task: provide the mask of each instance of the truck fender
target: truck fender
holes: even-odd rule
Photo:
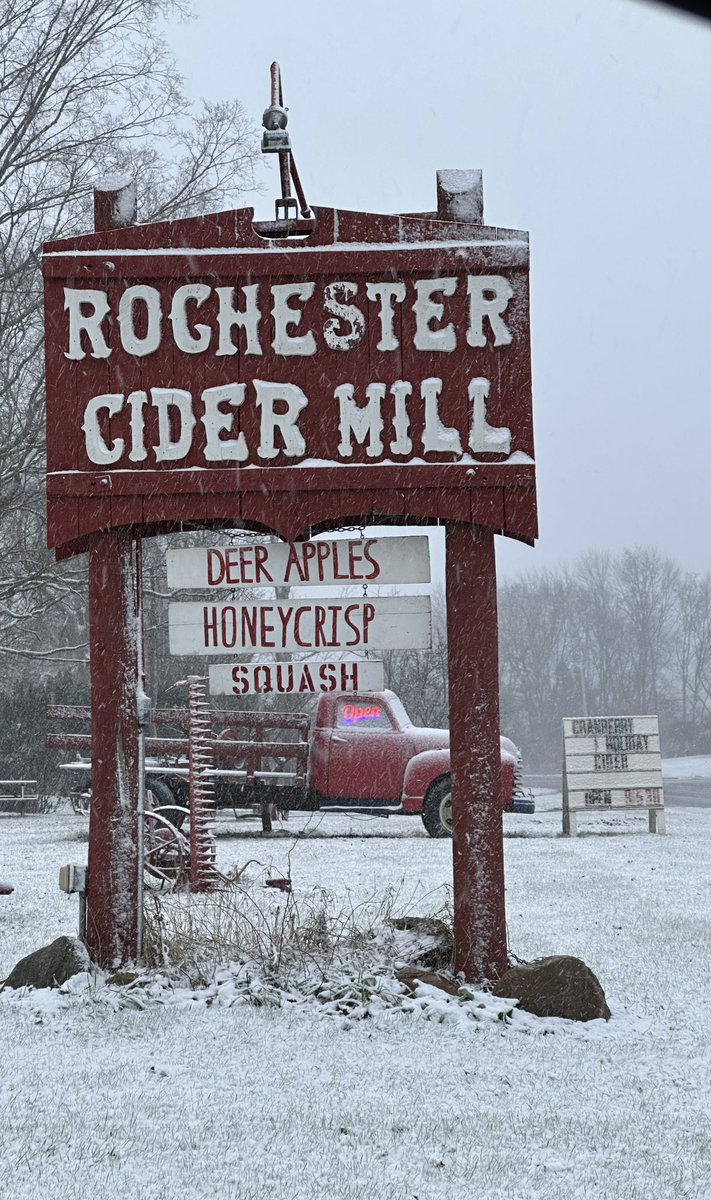
[[[403,813],[420,813],[426,795],[434,783],[450,773],[450,749],[425,750],[413,757],[407,764],[403,785],[402,808]]]
[[[450,753],[448,749],[424,751],[412,758],[406,768],[403,787],[402,808],[403,813],[421,813],[425,798],[431,787],[441,778],[449,775],[451,770]],[[504,811],[511,811],[514,800],[517,758],[502,745],[501,752],[502,782],[502,806]]]

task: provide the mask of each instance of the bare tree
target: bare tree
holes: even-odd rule
[[[139,180],[140,219],[153,220],[220,207],[252,182],[259,149],[254,129],[237,101],[192,108],[185,98],[175,66],[159,34],[161,20],[186,14],[187,6],[180,0],[5,0],[0,3],[0,516],[0,651],[46,648],[55,619],[65,625],[84,564],[59,569],[44,548],[44,434],[40,258],[42,242],[91,229],[91,188],[97,177],[127,171]]]
[[[566,715],[599,715],[615,713],[656,713],[660,719],[666,754],[699,752],[711,746],[711,577],[682,576],[675,563],[652,548],[636,548],[615,556],[604,553],[588,554],[567,570],[528,575],[503,586],[500,593],[502,719],[507,730],[524,745],[528,765],[552,767],[560,760],[561,718]]]
[[[579,711],[581,705],[580,658],[573,607],[575,590],[567,572],[545,572],[538,576],[529,574],[502,587],[500,591],[500,661],[502,722],[509,734],[524,747],[528,764],[542,765],[551,760],[552,747],[560,741],[560,718],[569,711]]]
[[[679,703],[679,737],[685,752],[691,752],[708,744],[708,739],[699,738],[699,732],[711,727],[711,577],[686,574],[679,579],[676,591],[676,625],[674,641],[676,666],[678,671]]]
[[[386,685],[398,694],[414,724],[427,727],[446,728],[449,722],[448,709],[448,666],[445,598],[441,591],[435,591],[432,596],[432,648],[428,650],[389,650],[382,653],[385,671]]]
[[[631,652],[631,661],[628,679],[629,690],[626,704],[638,712],[658,712],[661,705],[673,627],[675,596],[679,578],[679,571],[676,565],[653,548],[638,548],[624,551],[619,566],[617,582],[617,598],[625,623],[625,633]]]
[[[577,667],[580,673],[582,712],[587,709],[589,713],[612,713],[625,705],[622,696],[626,688],[631,659],[631,650],[626,633],[625,615],[618,602],[617,591],[619,563],[611,554],[598,552],[585,555],[572,571],[572,582],[575,592],[573,603],[575,614],[575,639],[577,646]]]

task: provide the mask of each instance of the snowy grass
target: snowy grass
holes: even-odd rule
[[[579,839],[560,838],[560,797],[547,795],[534,817],[505,817],[510,948],[523,958],[558,952],[578,954],[595,970],[604,985],[614,1018],[584,1026],[526,1018],[466,1017],[467,1000],[429,999],[425,991],[399,1007],[383,1006],[363,1021],[334,1017],[325,1004],[242,1003],[234,970],[196,988],[159,985],[136,1006],[126,1006],[131,989],[78,982],[66,993],[1,993],[0,1194],[14,1200],[84,1200],[109,1191],[137,1200],[259,1200],[366,1199],[589,1200],[706,1200],[711,1194],[711,1141],[708,1137],[710,1008],[707,978],[710,931],[708,810],[667,810],[667,837],[648,835],[645,816],[614,814],[592,816]],[[225,872],[237,867],[263,912],[282,909],[286,899],[263,887],[266,877],[291,875],[299,913],[356,914],[365,927],[392,888],[397,911],[432,912],[441,908],[451,874],[451,845],[423,837],[418,823],[404,818],[370,821],[329,815],[313,837],[298,835],[299,820],[270,843],[234,822],[221,825],[217,863]],[[0,978],[25,953],[59,934],[76,932],[76,900],[57,891],[58,866],[85,858],[83,819],[61,812],[33,818],[0,818],[0,875],[16,884],[15,895],[0,900]]]

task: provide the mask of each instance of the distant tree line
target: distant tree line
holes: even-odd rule
[[[662,752],[669,756],[711,752],[711,576],[685,572],[654,548],[634,548],[617,555],[590,552],[569,567],[523,575],[499,588],[501,728],[522,747],[528,771],[558,770],[562,755],[562,717],[584,715],[657,714],[660,719]],[[447,651],[444,597],[434,597],[433,650],[386,653],[386,677],[417,724],[447,725]]]
[[[500,595],[500,647],[502,723],[523,746],[528,768],[558,767],[561,755],[561,717],[570,715],[659,714],[663,755],[706,753],[711,749],[711,576],[682,572],[671,559],[650,548],[638,548],[615,555],[595,552],[582,557],[571,567],[525,576],[503,586]]]
[[[586,715],[655,714],[660,718],[662,752],[668,756],[711,752],[711,576],[684,572],[673,561],[652,548],[634,548],[617,555],[590,552],[568,567],[524,575],[499,586],[501,728],[522,747],[528,771],[557,770],[562,758],[562,717]],[[444,598],[435,598],[433,650],[393,653],[389,658],[387,676],[415,722],[442,726],[447,723],[447,661]]]
[[[669,756],[711,752],[711,576],[685,572],[654,548],[635,548],[617,555],[590,552],[569,567],[527,574],[499,586],[501,728],[522,747],[529,772],[559,769],[562,753],[562,717],[585,715],[658,714],[663,753]],[[416,722],[438,725],[447,723],[447,668],[444,599],[435,599],[433,650],[393,653],[388,664],[388,678]]]

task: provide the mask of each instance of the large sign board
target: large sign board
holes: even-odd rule
[[[482,224],[480,175],[475,172],[439,172],[437,213],[391,216],[315,208],[307,229],[271,222],[257,228],[250,209],[121,229],[129,188],[96,190],[97,232],[44,247],[48,541],[62,559],[89,549],[93,780],[88,908],[90,948],[105,967],[140,959],[138,884],[141,736],[135,697],[140,675],[136,536],[200,527],[240,529],[293,542],[347,526],[446,524],[447,562],[456,970],[477,981],[503,973],[507,958],[500,806],[494,533],[534,542],[537,532],[531,393],[528,236]],[[357,600],[173,605],[170,618],[172,647],[176,653],[324,653],[430,645],[429,598],[365,596]]]
[[[291,543],[240,541],[231,545],[168,550],[166,557],[168,587],[172,589],[228,589],[247,586],[272,587],[428,583],[430,578],[429,541],[426,537],[411,536],[361,539],[324,539]]]
[[[658,717],[646,715],[564,718],[563,832],[573,835],[577,834],[577,816],[579,812],[609,811],[614,809],[649,810],[651,831],[664,832],[664,803]]]
[[[266,242],[255,233],[249,208],[235,212],[81,237],[45,246],[49,538],[67,554],[83,548],[85,534],[130,523],[158,529],[186,520],[258,523],[288,537],[350,513],[374,513],[385,517],[469,520],[530,541],[536,534],[531,401],[527,234],[459,222],[316,210],[316,232],[302,242]]]
[[[401,596],[397,597],[326,598],[319,601],[270,601],[225,603],[181,602],[169,604],[169,652],[178,655],[250,654],[262,651],[297,653],[307,651],[357,650],[410,648],[421,649],[431,647],[431,606],[429,596]]]

